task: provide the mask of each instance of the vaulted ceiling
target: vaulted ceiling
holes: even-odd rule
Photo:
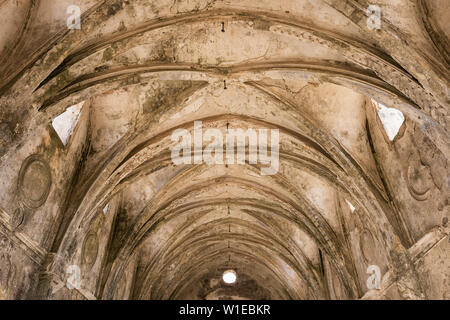
[[[185,0],[112,0],[12,1],[0,1],[0,17],[5,18],[0,37],[0,297],[62,299],[410,299],[423,298],[444,299],[450,297],[449,232],[449,35],[450,11],[446,0],[375,0],[370,3],[364,0]],[[232,128],[278,129],[280,134],[279,169],[275,175],[261,175],[261,164],[174,164],[170,153],[176,144],[171,137],[176,128],[194,132],[194,121],[202,120],[203,129],[214,128],[225,134]],[[70,4],[82,8],[81,30],[66,28]],[[381,7],[381,29],[369,29],[367,9],[371,4]],[[382,276],[381,287],[373,290],[367,284],[369,266],[378,266]],[[80,269],[81,285],[75,288],[64,285],[73,275],[73,265]],[[232,286],[221,281],[223,271],[234,269],[238,281]],[[398,126],[392,130],[394,116],[402,118]]]

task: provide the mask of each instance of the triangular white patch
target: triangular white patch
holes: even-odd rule
[[[353,203],[351,203],[347,200],[345,200],[347,203],[352,213],[355,211],[355,207],[351,204]]]
[[[54,128],[63,144],[66,146],[73,131],[79,119],[81,111],[84,101],[70,107],[63,113],[57,117],[53,119],[52,124],[53,128]]]
[[[392,108],[388,108],[382,104],[375,102],[377,108],[377,112],[380,119],[383,125],[385,131],[390,141],[393,141],[395,137],[398,133],[402,125],[405,120],[405,118],[402,112],[396,109]]]

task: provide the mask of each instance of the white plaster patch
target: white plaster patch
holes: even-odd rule
[[[374,102],[377,107],[377,112],[380,119],[383,125],[385,131],[390,141],[393,141],[395,137],[398,133],[405,119],[405,118],[402,112],[396,109],[392,108],[388,108],[382,104],[374,101]]]
[[[355,207],[351,204],[353,203],[351,203],[347,200],[345,200],[349,207],[352,213],[355,211]]]
[[[103,213],[106,214],[107,214],[107,213],[109,209],[109,203],[107,204],[106,205],[103,209]]]
[[[81,111],[84,101],[70,107],[63,113],[57,117],[52,120],[52,125],[59,137],[63,144],[66,146],[73,131],[79,119]]]

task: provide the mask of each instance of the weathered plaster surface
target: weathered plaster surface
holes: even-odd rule
[[[449,200],[450,189],[449,162],[449,10],[445,0],[373,0],[382,10],[382,29],[367,29],[367,1],[341,0],[234,0],[146,1],[142,0],[14,1],[0,1],[0,17],[5,17],[0,33],[0,299],[450,299]],[[224,135],[231,129],[266,128],[279,129],[280,165],[276,175],[260,175],[260,164],[174,165],[170,156],[173,148],[172,131],[182,128],[192,134],[197,120],[201,120],[204,130],[215,129]],[[83,13],[81,30],[66,29],[67,5],[79,5]],[[375,289],[367,287],[369,265],[380,268],[381,286]],[[233,268],[238,276],[237,284],[229,286],[221,280],[223,271]],[[52,125],[69,107],[78,105],[81,112]],[[66,284],[73,280],[74,266],[79,268],[81,283],[75,289]]]

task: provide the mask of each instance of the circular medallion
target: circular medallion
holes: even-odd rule
[[[84,266],[89,270],[92,268],[96,261],[99,247],[97,234],[93,232],[90,232],[86,237],[83,244],[82,253],[82,261]]]
[[[365,229],[361,232],[360,239],[360,248],[364,259],[365,259],[366,263],[375,263],[376,261],[377,254],[376,253],[376,247],[375,242],[372,235],[369,230]]]
[[[408,190],[413,198],[419,201],[423,201],[428,199],[430,190],[432,185],[432,179],[430,171],[428,167],[422,165],[419,159],[414,161],[410,161],[407,171],[406,179]]]
[[[51,175],[50,168],[46,161],[40,155],[32,155],[24,161],[20,170],[18,184],[19,193],[24,204],[30,208],[38,208],[44,204],[48,196],[51,185]]]

